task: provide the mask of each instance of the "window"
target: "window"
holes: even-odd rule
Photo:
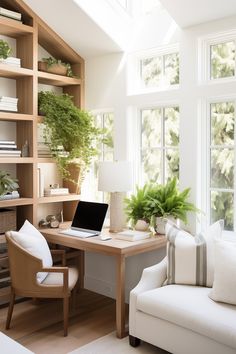
[[[95,124],[97,128],[103,129],[104,133],[103,134],[103,142],[97,146],[97,148],[99,155],[95,157],[94,161],[92,162],[90,172],[83,184],[83,197],[94,201],[103,202],[107,202],[109,199],[108,193],[104,193],[98,190],[98,161],[113,161],[113,146],[114,116],[113,112],[100,112],[94,114]]]
[[[140,120],[140,178],[142,183],[144,183],[151,180],[159,183],[164,183],[169,179],[175,176],[179,177],[179,107],[158,107],[151,109],[141,109]]]
[[[140,75],[142,86],[146,88],[155,87],[160,87],[174,85],[179,84],[179,55],[176,51],[176,53],[172,53],[164,55],[148,57],[140,60]]]
[[[212,103],[210,106],[210,120],[209,167],[209,203],[210,221],[211,223],[219,219],[225,219],[225,229],[232,231],[234,228],[234,201],[235,197],[234,188],[234,179],[235,173],[234,169],[235,163],[235,102],[227,101],[229,102],[222,102]]]
[[[235,41],[231,41],[227,42],[216,44],[210,46],[210,58],[211,64],[210,62],[211,70],[211,79],[215,79],[235,76]]]

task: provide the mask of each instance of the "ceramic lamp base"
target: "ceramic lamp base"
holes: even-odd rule
[[[115,233],[119,232],[123,230],[125,226],[125,217],[123,205],[124,195],[124,193],[120,192],[112,192],[110,198],[110,227],[109,231]]]

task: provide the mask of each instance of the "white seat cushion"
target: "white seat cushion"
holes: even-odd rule
[[[236,349],[236,306],[221,303],[217,303],[210,299],[208,295],[211,289],[203,287],[183,285],[168,285],[160,288],[144,292],[137,297],[137,309],[152,316],[165,320],[193,331]]]
[[[50,271],[44,280],[43,280],[42,284],[47,285],[54,285],[63,286],[63,274],[61,273],[50,273]],[[73,289],[78,279],[78,271],[76,268],[71,267],[69,270],[68,278],[69,288],[71,290]]]
[[[34,256],[42,260],[43,267],[51,267],[53,263],[51,253],[46,240],[42,234],[27,220],[26,220],[24,224],[18,232],[14,231],[11,231],[11,234],[14,240],[23,248]],[[40,283],[45,279],[48,273],[46,272],[38,272],[37,275],[37,281]]]

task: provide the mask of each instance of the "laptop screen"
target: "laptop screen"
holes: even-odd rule
[[[72,223],[72,227],[97,231],[101,231],[106,214],[108,208],[108,204],[102,203],[89,202],[83,201],[79,201]]]

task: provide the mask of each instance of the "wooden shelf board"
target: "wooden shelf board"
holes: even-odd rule
[[[31,157],[0,157],[0,163],[4,163],[11,164],[11,163],[16,164],[32,164],[34,161],[35,160]]]
[[[18,21],[13,19],[9,19],[2,16],[0,16],[0,31],[2,35],[4,35],[12,37],[19,37],[28,34],[32,34],[34,31],[33,27],[26,25],[25,25]]]
[[[33,203],[33,198],[16,198],[18,199],[5,200],[1,200],[0,203],[0,208],[5,207],[10,207],[26,205],[32,205]]]
[[[30,69],[28,69],[20,67],[13,66],[1,63],[0,64],[0,76],[5,78],[16,79],[20,77],[31,76],[33,76],[33,71]]]
[[[81,84],[81,80],[79,79],[65,76],[57,75],[45,72],[39,71],[38,72],[38,82],[42,84],[47,84],[57,86],[66,86],[79,85]]]
[[[49,158],[44,157],[46,158],[42,157],[38,157],[37,160],[38,163],[56,163],[55,159],[48,157]]]
[[[75,194],[68,194],[70,195],[65,195],[48,197],[44,197],[38,198],[38,202],[39,204],[48,203],[58,202],[71,201],[75,201],[79,200],[80,196],[81,195]]]
[[[34,119],[33,115],[17,113],[7,112],[1,112],[0,110],[0,120],[9,121],[33,121]]]

